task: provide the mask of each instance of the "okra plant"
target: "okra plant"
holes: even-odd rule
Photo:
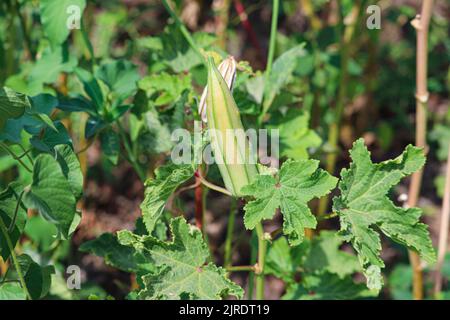
[[[2,66],[10,66],[1,74],[0,106],[1,190],[0,198],[0,299],[107,299],[113,296],[130,299],[268,299],[267,282],[276,278],[284,284],[280,299],[367,299],[382,296],[386,281],[384,246],[390,244],[419,255],[422,264],[431,268],[437,260],[427,225],[422,222],[423,210],[417,206],[410,206],[395,197],[426,164],[426,148],[407,145],[387,159],[371,155],[368,135],[356,137],[345,151],[338,144],[346,100],[358,94],[357,79],[352,79],[356,89],[352,93],[345,82],[358,75],[359,61],[351,57],[356,42],[352,23],[337,28],[340,52],[325,53],[313,35],[288,40],[277,34],[280,1],[274,0],[266,66],[256,71],[249,62],[232,55],[219,46],[221,35],[190,31],[182,21],[175,5],[165,0],[160,3],[170,19],[157,35],[143,36],[127,23],[128,43],[122,48],[107,48],[115,36],[101,28],[89,30],[97,4],[84,0],[42,0],[30,2],[11,0],[1,4],[0,28],[6,30],[6,23],[22,30],[20,55],[8,48],[16,39],[12,32],[0,37]],[[92,161],[97,161],[96,170],[104,170],[105,180],[113,181],[119,168],[128,168],[127,179],[133,179],[143,192],[137,216],[130,214],[125,224],[98,231],[89,208],[93,181],[99,177],[93,170]],[[87,284],[77,258],[98,255],[106,265],[127,275],[119,295],[103,290],[82,289]],[[103,28],[119,29],[128,13],[105,13],[97,22]],[[363,2],[343,1],[339,8],[341,15],[356,14],[355,25],[364,14]],[[223,223],[223,233],[217,238],[212,232],[214,216]],[[320,112],[326,112],[320,127],[313,124]],[[81,235],[87,230],[96,236],[86,239]],[[340,70],[332,61],[340,58]],[[336,173],[337,159],[342,170]],[[80,272],[71,274],[67,266]],[[336,102],[334,109],[327,105]]]

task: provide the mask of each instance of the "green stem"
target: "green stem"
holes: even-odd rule
[[[279,9],[279,0],[273,0],[273,10],[271,22],[271,29],[269,43],[269,48],[267,62],[266,71],[266,76],[265,74],[266,82],[271,72],[274,56],[275,53],[276,37],[278,21]]]
[[[18,210],[20,206],[23,195],[25,191],[24,189],[20,194],[16,205],[14,214],[9,227],[8,230],[8,232],[12,232],[13,229],[16,222],[18,211]]]
[[[141,166],[139,165],[130,145],[124,129],[119,120],[118,118],[116,121],[117,126],[119,130],[119,133],[122,139],[125,148],[127,152],[128,158],[133,167],[140,178],[142,182],[146,180],[146,175]]]
[[[172,9],[167,0],[162,0],[162,2],[166,10],[175,22],[175,24],[179,27],[180,31],[190,46],[198,56],[202,62],[202,63],[206,64],[206,61],[199,48],[196,44],[190,33],[183,23]]]
[[[276,37],[278,21],[279,9],[279,0],[273,0],[273,6],[272,10],[271,29],[269,42],[269,46],[267,62],[265,74],[265,85],[268,85],[269,79],[271,72],[274,58],[276,42]],[[263,121],[265,116],[270,106],[263,103],[263,109],[258,119],[260,125]]]
[[[254,272],[255,270],[255,266],[229,266],[225,267],[228,272],[234,272],[245,271]]]
[[[319,221],[328,220],[334,218],[338,216],[336,212],[333,212],[327,215],[322,215],[317,217],[318,222]]]
[[[30,165],[34,165],[34,162],[32,158],[29,154],[32,150],[32,148],[31,148],[27,150],[20,144],[16,144],[22,149],[23,153],[19,156],[17,157],[20,158],[20,159],[24,157],[25,155],[29,161],[32,164]]]
[[[266,241],[264,237],[264,232],[263,227],[261,223],[256,226],[256,230],[258,238],[258,260],[257,265],[258,263],[258,268],[256,276],[256,300],[264,300],[265,279],[264,274],[265,261],[266,249]]]
[[[2,219],[0,217],[0,229],[3,234],[7,244],[8,248],[10,251],[11,257],[20,281],[23,290],[28,298],[28,299],[32,300],[26,285],[21,269],[20,265],[17,259],[17,257],[14,251],[14,247],[11,240],[7,229]]]
[[[83,19],[81,22],[81,32],[83,40],[84,41],[89,53],[91,62],[91,71],[94,71],[94,67],[96,63],[94,51],[92,44],[89,39],[84,23]]]
[[[0,143],[0,147],[10,154],[13,158],[21,164],[28,172],[32,173],[32,170],[24,163],[22,159],[15,154],[5,143],[1,142]]]
[[[228,221],[226,238],[225,245],[224,261],[224,265],[226,268],[230,266],[231,266],[232,260],[232,250],[233,234],[235,221],[237,210],[237,200],[234,198],[231,199],[231,204],[229,217]]]
[[[250,263],[254,265],[255,264],[257,263],[257,244],[256,246],[258,236],[257,235],[255,230],[253,230],[251,240],[250,242],[251,246],[251,250]],[[248,286],[247,295],[249,300],[253,300],[254,285],[255,273],[253,272],[249,274],[248,281]]]
[[[203,177],[199,176],[199,180],[200,180],[202,184],[211,189],[229,196],[233,196],[231,195],[233,194],[226,189],[209,182],[205,179]]]

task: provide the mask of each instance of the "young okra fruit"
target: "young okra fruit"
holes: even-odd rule
[[[221,65],[222,74],[215,65],[211,57],[208,60],[208,77],[206,99],[206,103],[203,107],[206,112],[206,117],[211,143],[212,150],[214,154],[215,161],[218,166],[226,188],[235,196],[241,196],[241,188],[253,182],[258,173],[256,162],[256,151],[250,141],[243,126],[238,108],[230,90],[235,77],[236,63],[233,57],[228,57]]]

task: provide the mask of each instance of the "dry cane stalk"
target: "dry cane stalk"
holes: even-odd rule
[[[449,149],[447,161],[446,174],[444,194],[441,219],[439,236],[438,253],[438,257],[436,266],[435,277],[434,295],[437,297],[441,291],[442,283],[442,273],[441,273],[447,249],[448,235],[450,212],[450,144]]]
[[[423,0],[422,5],[421,12],[411,23],[417,32],[416,76],[416,146],[421,147],[426,151],[426,122],[427,118],[426,111],[428,99],[427,82],[427,56],[428,28],[433,4],[433,0]],[[421,262],[419,255],[415,252],[409,251],[410,260],[413,271],[413,299],[418,300],[423,299],[423,278]],[[408,207],[416,207],[420,191],[423,169],[413,174],[408,195]]]

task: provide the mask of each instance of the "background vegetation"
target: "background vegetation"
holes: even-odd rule
[[[48,183],[56,189],[69,188],[71,192],[60,195],[78,207],[78,212],[55,218],[38,212],[41,207],[28,196],[17,216],[16,254],[26,283],[33,276],[29,295],[36,299],[135,298],[133,292],[141,285],[139,275],[150,266],[130,258],[130,248],[119,244],[112,234],[125,229],[144,235],[140,205],[144,201],[145,179],[155,179],[154,170],[165,163],[173,147],[169,134],[177,127],[193,129],[193,121],[199,119],[196,106],[208,76],[200,56],[207,51],[219,60],[231,53],[239,63],[234,96],[246,127],[280,128],[281,159],[319,159],[320,166],[336,176],[350,164],[349,152],[355,140],[362,137],[371,153],[373,163],[397,157],[408,144],[415,144],[416,118],[416,31],[410,23],[421,9],[421,1],[282,0],[276,13],[272,1],[220,0],[206,1],[198,0],[172,1],[168,11],[164,1],[142,0],[85,1],[81,0],[3,0],[0,5],[0,84],[4,88],[1,96],[11,96],[9,90],[29,96],[30,111],[18,120],[1,122],[0,151],[0,211],[15,207],[7,200],[21,196],[19,185],[36,185],[38,180],[32,169],[38,163],[48,170],[46,174],[61,170],[49,155],[60,154],[64,160],[61,168],[75,166],[74,171]],[[331,218],[322,220],[303,246],[290,248],[284,236],[268,245],[264,298],[357,298],[412,299],[413,277],[407,249],[382,236],[385,285],[377,297],[359,286],[364,282],[351,248],[326,230],[339,230],[339,220]],[[180,216],[202,228],[213,262],[228,267],[230,279],[245,289],[245,298],[252,297],[253,273],[246,271],[233,270],[231,266],[247,266],[255,263],[256,238],[243,224],[243,203],[197,185],[195,179],[188,179],[169,197],[161,220],[154,232],[166,238],[168,217]],[[446,163],[450,141],[450,110],[448,104],[450,80],[449,65],[450,51],[448,1],[434,1],[428,36],[427,160],[417,206],[423,209],[433,243],[437,247],[440,231]],[[24,298],[12,260],[2,251],[0,262],[0,298]],[[424,298],[449,299],[450,258],[443,264],[443,291],[434,295],[434,265],[424,265]],[[67,30],[64,10],[69,2],[83,8],[80,29]],[[371,3],[381,6],[381,29],[368,30],[366,9]],[[66,267],[77,264],[81,270],[81,290],[68,290]],[[399,207],[405,205],[410,180],[406,179],[390,191],[390,196]],[[320,268],[331,274],[351,274],[350,283],[307,273],[309,269]],[[309,202],[312,210],[318,217],[330,211],[331,203],[325,198]],[[267,233],[276,232],[282,224],[281,215],[263,225]],[[223,185],[217,167],[208,170],[208,181]],[[34,187],[33,192],[44,199],[55,195],[55,190],[45,191]],[[292,283],[302,283],[302,288],[287,290]],[[6,239],[0,238],[0,250],[6,250]],[[276,24],[271,21],[273,13],[279,18]],[[344,264],[351,270],[340,270]]]

